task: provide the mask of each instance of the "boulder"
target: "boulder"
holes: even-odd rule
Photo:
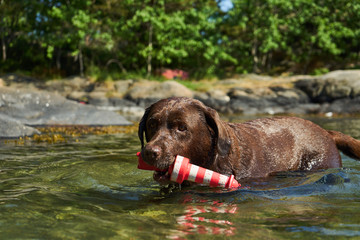
[[[161,99],[172,97],[193,97],[193,92],[189,89],[181,84],[175,81],[166,81],[161,83],[157,82],[149,81],[141,81],[134,83],[127,93],[125,97],[127,99],[136,102],[139,106],[146,107],[155,102]]]
[[[66,96],[72,93],[73,92],[91,92],[94,88],[94,84],[90,82],[90,80],[86,78],[77,76],[73,76],[68,78],[58,80],[54,80],[46,82],[46,83],[39,87],[39,89],[58,93],[62,95],[62,96]]]
[[[123,96],[124,95],[125,95],[128,90],[132,85],[135,82],[132,80],[119,80],[114,82],[114,87],[117,93]]]
[[[37,88],[43,84],[43,81],[30,77],[17,74],[10,73],[0,77],[0,82],[3,82],[3,86],[10,86],[14,88],[18,88],[35,89]]]
[[[233,112],[229,111],[228,104],[230,102],[230,98],[224,91],[216,89],[212,89],[205,93],[203,92],[195,92],[194,94],[194,98],[199,100],[203,102],[206,105],[215,109],[220,112],[225,113],[231,113]]]
[[[269,88],[276,94],[276,96],[272,96],[271,101],[280,105],[284,106],[289,105],[293,105],[309,103],[310,101],[309,97],[302,91],[298,89],[287,88],[279,87],[271,87],[273,88]]]
[[[92,105],[101,106],[108,106],[109,104],[109,100],[106,92],[98,91],[100,92],[93,91],[87,95],[88,103]]]
[[[309,102],[309,99],[305,93],[300,90],[296,89],[287,88],[279,87],[265,87],[261,88],[254,89],[242,88],[232,88],[228,94],[231,98],[230,107],[234,113],[255,114],[267,113],[271,114],[286,113],[294,107],[300,104],[305,104]]]
[[[88,93],[86,92],[74,91],[72,92],[66,96],[67,99],[79,102],[83,102],[87,103],[88,101]]]
[[[15,89],[4,87],[0,89],[0,114],[7,116],[26,125],[131,125],[131,123],[118,114],[114,112],[98,109],[94,106],[87,105],[68,100],[60,95],[43,91],[32,91],[21,89]]]
[[[299,80],[295,83],[295,87],[305,92],[310,98],[314,102],[323,103],[328,102],[332,102],[338,99],[349,98],[354,98],[360,95],[360,70],[338,70],[323,75],[319,77],[309,78]]]
[[[330,104],[328,104],[324,105],[323,110],[324,113],[329,112],[331,112],[339,114],[353,114],[360,113],[360,96],[352,99],[348,98],[340,99],[336,100]]]
[[[40,134],[40,132],[36,129],[25,125],[5,115],[0,114],[0,138],[14,138],[27,136],[31,136],[35,134]]]

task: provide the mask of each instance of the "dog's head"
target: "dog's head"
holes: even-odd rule
[[[201,103],[200,101],[188,98],[170,98],[161,100],[147,108],[140,122],[138,134],[142,145],[142,156],[145,162],[159,169],[164,169],[164,171],[155,173],[154,177],[159,183],[167,181],[169,177],[165,174],[169,167],[175,160],[176,155],[180,155],[189,158],[192,163],[204,167],[209,167],[214,159],[218,155],[226,155],[230,147],[230,139],[226,129],[217,112]],[[147,145],[144,144],[144,132]]]

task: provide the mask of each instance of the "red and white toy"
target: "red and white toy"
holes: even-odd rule
[[[236,180],[233,175],[229,176],[223,175],[208,169],[203,168],[193,164],[189,163],[189,159],[178,155],[175,160],[174,164],[171,165],[168,170],[170,176],[170,180],[174,182],[181,183],[186,180],[202,184],[205,184],[211,187],[237,188],[241,186]],[[149,170],[161,171],[161,169],[158,169],[144,162],[141,156],[140,152],[137,153],[138,159],[138,169]]]

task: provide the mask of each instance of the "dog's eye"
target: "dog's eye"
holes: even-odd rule
[[[187,130],[186,126],[184,125],[179,125],[178,128],[178,130],[182,132]]]
[[[148,124],[148,128],[152,130],[154,130],[157,126],[157,122],[155,121],[150,121]]]
[[[156,124],[157,123],[153,122],[149,124],[149,128],[152,129],[156,128]]]

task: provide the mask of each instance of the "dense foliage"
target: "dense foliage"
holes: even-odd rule
[[[0,0],[0,36],[1,48],[0,71],[4,73],[12,71],[21,71],[40,76],[83,74],[102,76],[113,73],[125,75],[136,73],[144,76],[154,75],[163,68],[175,68],[189,71],[192,77],[200,77],[249,72],[264,73],[311,73],[335,69],[360,67],[360,0],[292,0],[232,0],[233,7],[227,11],[221,11],[219,0],[146,0],[142,1],[124,0]]]

